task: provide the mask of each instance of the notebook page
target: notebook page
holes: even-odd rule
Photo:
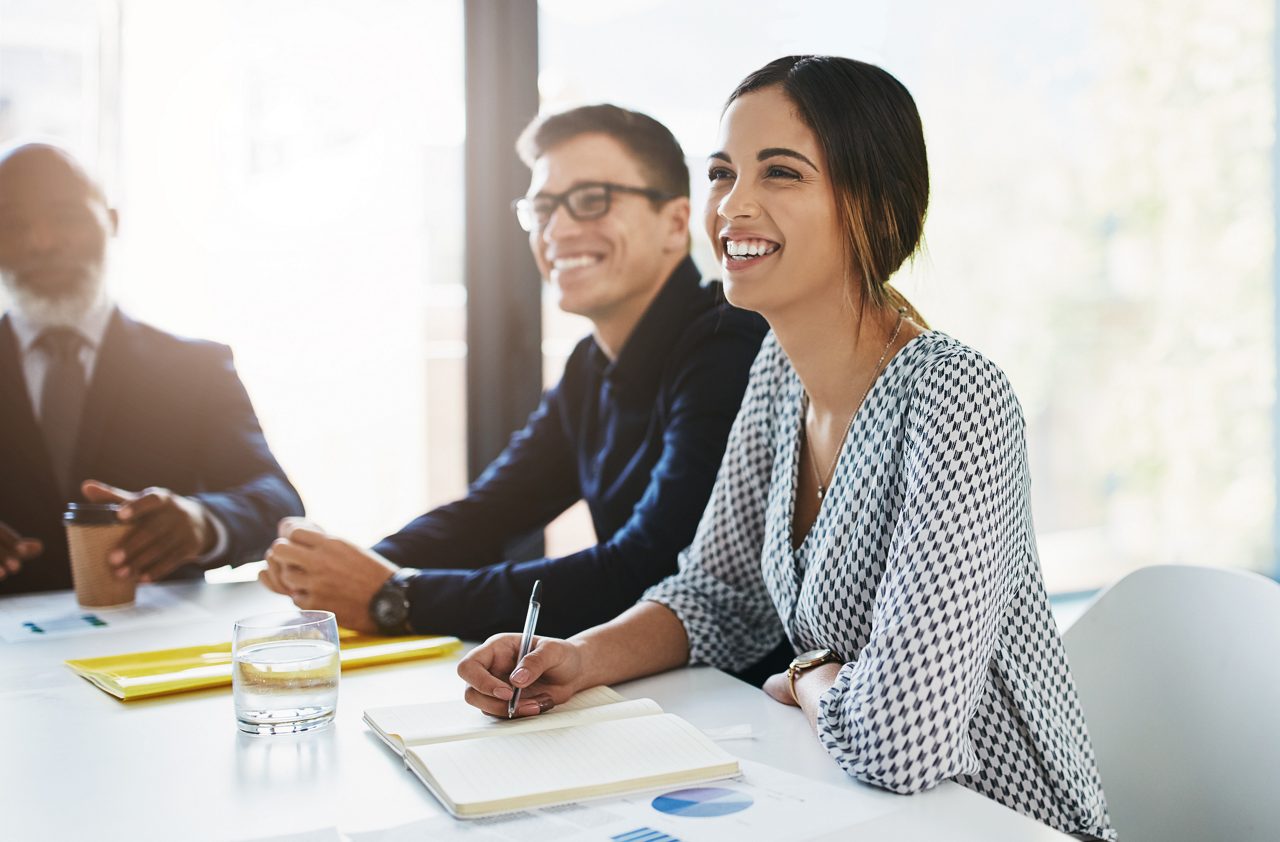
[[[581,799],[673,783],[731,776],[738,773],[738,762],[690,724],[675,715],[663,714],[585,724],[578,727],[512,735],[501,739],[444,743],[410,748],[405,754],[413,768],[457,815],[473,815]]]
[[[441,702],[372,708],[365,711],[364,719],[400,753],[404,746],[555,728],[580,722],[661,713],[661,708],[651,700],[627,700],[611,688],[602,685],[581,692],[546,714],[512,720],[498,719],[487,715],[459,699]]]

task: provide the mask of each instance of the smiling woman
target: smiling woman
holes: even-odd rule
[[[783,248],[773,231],[751,229],[719,211],[742,177],[758,182],[760,193],[742,201],[768,202],[771,217],[790,218],[794,232],[805,237],[789,265],[795,277],[811,277],[837,264],[853,272],[867,302],[878,307],[905,306],[915,322],[924,325],[923,317],[887,282],[920,243],[929,192],[928,168],[919,118],[907,90],[893,78],[865,80],[864,84],[884,85],[883,98],[897,102],[897,108],[875,109],[848,107],[834,90],[819,89],[782,92],[768,67],[744,80],[732,96],[724,120],[743,121],[742,131],[773,138],[772,144],[741,155],[741,174],[726,149],[711,153],[708,174],[711,185],[707,206],[707,234],[725,256],[726,290],[736,305],[756,308],[731,293],[744,272]],[[805,114],[824,115],[811,130],[795,122],[775,126],[771,136],[750,121],[765,119],[796,101]],[[734,111],[731,104],[747,94],[756,92],[766,103],[757,109]],[[869,136],[890,138],[883,148],[872,147],[864,139]],[[838,255],[824,249],[833,243],[839,247]],[[815,160],[824,161],[825,173]]]
[[[800,706],[832,759],[854,778],[901,793],[917,793],[950,778],[1063,831],[1114,840],[1090,742],[1044,588],[1032,529],[1023,417],[1008,381],[995,365],[959,341],[924,326],[886,281],[918,246],[928,199],[928,170],[920,120],[909,92],[875,65],[828,56],[790,56],[770,63],[737,86],[726,107],[708,173],[712,183],[705,216],[732,304],[760,311],[773,329],[760,351],[708,506],[677,573],[645,592],[644,600],[617,619],[562,642],[544,637],[516,670],[518,636],[499,636],[473,651],[459,666],[472,704],[498,714],[513,685],[558,704],[585,687],[633,678],[692,662],[742,670],[785,639],[797,655],[788,670],[768,678],[763,689],[779,703]]]

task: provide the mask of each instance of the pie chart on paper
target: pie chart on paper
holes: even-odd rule
[[[720,787],[703,787],[677,790],[660,795],[653,800],[652,807],[660,812],[675,816],[690,817],[719,817],[739,812],[752,806],[754,800],[744,792]]]

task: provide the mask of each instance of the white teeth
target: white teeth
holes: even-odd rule
[[[778,249],[779,245],[770,241],[761,239],[737,240],[729,240],[725,239],[725,253],[731,257],[742,258],[770,254]]]
[[[562,258],[556,258],[552,263],[554,269],[561,270],[568,270],[590,265],[599,262],[599,257],[592,255],[577,255],[577,256]]]

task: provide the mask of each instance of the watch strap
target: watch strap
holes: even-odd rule
[[[417,575],[421,572],[420,569],[403,567],[395,571],[395,572],[389,581],[394,582],[405,590],[407,597],[408,586],[409,582]]]

